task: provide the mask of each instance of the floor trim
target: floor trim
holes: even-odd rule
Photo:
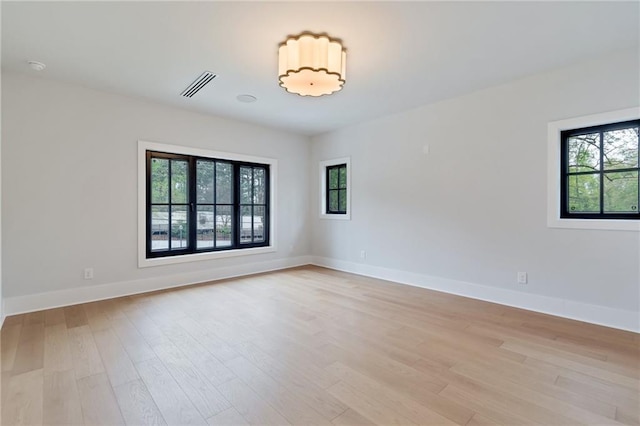
[[[301,256],[292,258],[250,263],[229,267],[143,279],[41,293],[30,295],[4,298],[3,317],[54,308],[177,287],[307,265],[311,264],[327,268],[457,295],[600,325],[640,333],[640,315],[636,312],[545,296],[454,280],[335,259],[316,256]]]
[[[28,295],[5,298],[4,315],[7,316],[84,303],[165,289],[254,274],[307,265],[311,263],[311,259],[308,255],[290,258],[259,262],[245,263],[241,265],[170,275],[84,287],[74,288]]]
[[[313,256],[311,261],[314,265],[356,274],[443,292],[547,314],[634,332],[640,333],[640,314],[637,312],[612,308],[563,299],[472,283],[379,267],[358,263],[323,257]]]

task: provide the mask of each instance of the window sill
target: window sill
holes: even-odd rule
[[[547,222],[548,227],[553,228],[578,229],[601,230],[633,231],[640,232],[640,221],[630,220],[618,220],[596,219],[587,219],[549,218]]]
[[[319,217],[320,219],[337,220],[351,220],[351,216],[350,213],[346,213],[348,214],[320,214]]]
[[[190,254],[184,255],[155,258],[149,259],[145,257],[139,258],[138,267],[142,268],[167,265],[200,261],[211,260],[232,257],[252,255],[267,253],[276,252],[276,246],[271,246],[242,249],[238,249],[222,251]]]

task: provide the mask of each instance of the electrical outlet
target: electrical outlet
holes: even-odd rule
[[[527,272],[518,272],[517,275],[517,282],[520,284],[527,284],[528,280],[528,276]]]
[[[85,280],[89,280],[93,279],[94,275],[94,271],[93,268],[85,268],[84,271],[84,278]]]
[[[360,253],[360,258],[362,259],[366,259],[366,252],[365,250],[361,250]]]

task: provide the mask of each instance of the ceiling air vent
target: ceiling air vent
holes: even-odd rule
[[[214,78],[217,76],[209,71],[205,71],[192,83],[181,93],[181,96],[188,97],[192,97]]]

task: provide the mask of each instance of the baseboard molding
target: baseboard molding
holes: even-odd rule
[[[0,320],[0,329],[7,316],[136,294],[159,290],[284,269],[311,264],[332,269],[462,296],[552,315],[640,333],[640,318],[637,312],[617,309],[528,293],[454,280],[329,258],[314,256],[300,256],[293,258],[281,259],[165,276],[120,282],[5,298]]]
[[[598,305],[593,305],[564,299],[538,295],[483,285],[402,271],[335,259],[313,256],[311,261],[314,265],[356,274],[443,292],[528,310],[639,333],[640,331],[640,316],[638,312],[616,309]]]
[[[5,299],[3,314],[7,316],[95,301],[165,289],[254,274],[307,265],[311,263],[311,256],[300,256],[298,257],[259,262],[248,263],[240,265],[150,278],[68,289],[22,296],[10,297]]]

